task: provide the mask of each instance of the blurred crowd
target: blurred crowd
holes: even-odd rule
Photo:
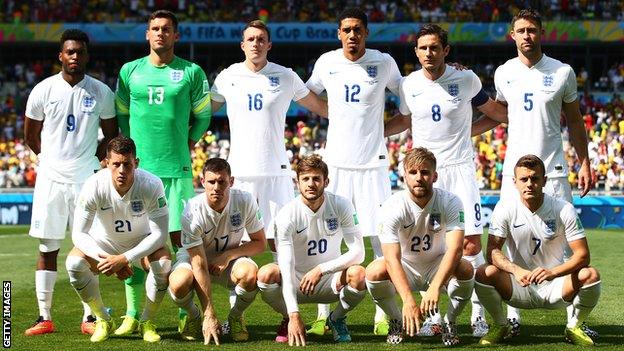
[[[596,181],[600,189],[623,191],[624,186],[624,102],[618,94],[624,80],[624,62],[613,66],[601,77],[592,80],[582,68],[577,72],[577,82],[580,92],[586,91],[580,100],[583,117],[589,140],[589,154]],[[36,177],[36,158],[23,143],[24,110],[27,98],[33,86],[42,79],[59,71],[60,67],[57,63],[36,61],[0,66],[0,188],[33,187]],[[507,135],[505,126],[500,126],[482,135],[474,138],[476,174],[481,189],[496,190],[500,188],[502,165],[505,156]],[[296,164],[301,156],[311,153],[323,154],[328,120],[313,116],[307,118],[289,119],[284,134],[285,145],[292,164]],[[211,157],[227,158],[229,151],[229,133],[227,120],[223,118],[214,118],[210,129],[192,150],[195,186],[199,186],[199,174],[205,160]],[[390,157],[389,176],[394,187],[400,187],[402,178],[400,163],[405,151],[411,148],[412,142],[409,131],[388,139],[387,145]],[[106,67],[120,67],[121,63],[107,65],[102,61],[95,61],[88,73],[105,82],[114,89],[117,71],[107,71]],[[494,96],[492,77],[498,63],[474,64],[467,63],[481,78],[487,91]],[[570,171],[569,182],[576,187],[579,165],[564,128],[564,146]],[[602,103],[587,91],[601,91],[596,84],[605,78],[606,89],[609,93],[610,102]],[[397,98],[390,95],[386,105],[386,118],[390,118],[397,110]],[[305,80],[312,65],[293,67]],[[404,75],[420,67],[407,63],[401,67]],[[212,81],[220,69],[207,72]]]
[[[371,22],[506,22],[521,8],[531,7],[541,11],[545,20],[559,21],[564,20],[612,20],[621,21],[624,17],[624,3],[616,0],[548,0],[542,1],[532,0],[516,1],[508,0],[499,1],[487,0],[400,0],[396,1],[382,0],[349,0],[343,1],[321,0],[312,1],[302,0],[238,0],[208,1],[186,0],[36,0],[25,1],[5,0],[0,2],[0,23],[27,22],[144,22],[151,12],[157,9],[167,9],[173,11],[181,21],[192,22],[246,22],[252,19],[260,18],[272,22],[333,22],[338,13],[347,6],[358,6],[365,9]]]

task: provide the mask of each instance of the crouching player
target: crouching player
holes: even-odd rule
[[[91,176],[83,186],[75,212],[72,239],[75,246],[68,255],[66,265],[71,284],[82,300],[90,306],[97,318],[95,330],[91,338],[92,343],[106,340],[115,328],[115,323],[104,307],[100,293],[98,280],[94,274],[116,275],[119,279],[125,279],[132,275],[132,270],[129,265],[133,262],[149,271],[146,284],[146,303],[139,326],[143,339],[148,342],[158,342],[160,339],[152,320],[166,292],[168,276],[171,266],[170,254],[166,246],[168,219],[168,209],[161,180],[145,170],[137,169],[139,161],[136,157],[136,147],[131,139],[122,136],[114,138],[107,146],[106,168]]]
[[[202,182],[205,192],[192,198],[185,207],[182,218],[182,248],[177,253],[177,259],[170,277],[170,293],[175,303],[188,313],[181,327],[182,338],[189,340],[200,338],[203,330],[204,341],[207,345],[213,338],[215,343],[219,344],[218,334],[219,326],[211,296],[211,284],[215,282],[235,292],[235,301],[229,312],[228,321],[231,329],[230,334],[234,341],[246,341],[249,336],[243,317],[243,312],[253,301],[258,291],[256,281],[258,266],[250,257],[262,253],[267,245],[261,216],[256,200],[249,193],[236,189],[231,189],[234,179],[231,175],[230,165],[224,159],[214,158],[205,162],[202,172]],[[201,313],[193,302],[193,289],[196,289],[202,308]],[[249,234],[250,241],[241,243],[245,231]]]
[[[572,303],[574,312],[565,329],[565,338],[576,345],[589,346],[594,345],[592,339],[582,330],[581,325],[598,302],[601,286],[599,272],[590,265],[590,254],[583,227],[572,204],[543,193],[546,180],[544,163],[535,155],[525,155],[518,160],[514,168],[514,182],[520,197],[497,203],[491,219],[487,249],[488,265],[480,266],[476,273],[476,291],[485,308],[494,319],[492,328],[480,341],[481,345],[499,344],[511,332],[511,327],[502,308],[502,301],[511,306],[523,309],[545,308],[550,309],[565,308]],[[573,255],[564,262],[564,254],[568,244]],[[502,247],[506,242],[509,252],[509,258],[503,254]]]
[[[448,346],[458,344],[459,340],[456,325],[456,318],[470,299],[474,287],[473,269],[470,263],[462,257],[464,234],[464,216],[462,201],[454,194],[432,186],[437,179],[436,160],[433,153],[424,148],[417,148],[409,151],[403,161],[407,190],[396,193],[382,204],[382,226],[379,235],[384,257],[371,262],[366,269],[366,283],[373,300],[390,318],[390,327],[386,342],[398,345],[403,339],[404,332],[412,337],[418,331],[422,315],[432,315],[438,311],[440,295],[446,287],[450,299],[447,312],[443,320],[442,342]],[[411,291],[426,291],[419,306]],[[403,303],[402,312],[398,309],[395,297],[398,291]]]
[[[324,191],[329,182],[327,165],[316,154],[303,158],[299,163],[297,169],[297,185],[301,195],[291,201],[282,208],[275,219],[274,226],[278,257],[278,264],[271,263],[262,267],[258,273],[258,284],[263,300],[284,317],[278,329],[276,342],[287,342],[291,345],[305,345],[305,330],[297,303],[328,303],[339,301],[335,309],[326,320],[333,333],[334,340],[338,342],[351,342],[351,337],[345,323],[346,314],[358,305],[365,295],[365,270],[360,264],[364,258],[364,246],[355,211],[350,202],[344,198]],[[341,246],[343,239],[348,249],[345,253],[341,253]]]

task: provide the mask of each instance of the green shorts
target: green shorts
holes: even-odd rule
[[[180,231],[181,229],[181,217],[187,201],[195,195],[192,179],[190,178],[161,178],[163,183],[169,209],[169,232]]]

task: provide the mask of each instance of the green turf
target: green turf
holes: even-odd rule
[[[200,342],[183,342],[177,336],[177,310],[168,296],[156,321],[163,339],[159,345],[148,345],[137,336],[125,338],[113,338],[101,344],[93,345],[79,330],[82,308],[77,296],[71,287],[64,266],[64,259],[71,245],[69,238],[65,240],[59,260],[59,274],[56,286],[52,315],[58,330],[55,334],[25,338],[22,333],[38,317],[34,289],[34,270],[37,253],[37,241],[25,235],[27,227],[0,227],[0,239],[1,279],[12,281],[12,348],[19,350],[88,350],[96,349],[153,350],[179,348],[186,350],[202,350],[206,348]],[[589,319],[590,325],[601,334],[600,349],[611,350],[620,350],[624,348],[624,319],[620,300],[624,295],[620,262],[622,232],[589,230],[588,236],[592,253],[592,264],[600,270],[602,275],[602,298]],[[400,346],[386,346],[384,338],[372,335],[373,302],[367,296],[362,304],[353,311],[347,319],[352,332],[353,342],[347,345],[335,345],[330,336],[309,338],[309,349],[338,350],[376,350],[381,349],[404,350],[416,348],[439,349],[444,348],[438,338],[430,338],[409,340]],[[513,339],[500,349],[511,350],[570,350],[579,348],[565,343],[562,336],[565,322],[565,311],[523,311],[522,335]],[[256,350],[285,349],[284,345],[276,345],[273,341],[275,328],[280,318],[258,297],[246,314],[250,334],[250,342],[235,344],[226,338],[222,342],[221,350],[239,350],[244,347]],[[114,316],[119,317],[124,311],[124,292],[122,283],[113,278],[103,276],[100,280],[105,304],[112,307]],[[453,349],[464,350],[476,348],[476,340],[471,337],[468,325],[469,311],[465,310],[459,321],[461,344]],[[218,286],[214,294],[220,320],[226,317],[229,306],[227,292]],[[309,323],[316,315],[315,306],[305,305],[302,309],[305,318]],[[267,263],[271,256],[266,254],[256,261],[260,264]],[[367,263],[371,256],[368,248]]]

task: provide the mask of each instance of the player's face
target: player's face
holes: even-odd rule
[[[449,52],[450,48],[448,45],[444,47],[440,38],[436,35],[424,35],[418,39],[415,51],[421,65],[428,70],[434,70],[444,65],[445,59]]]
[[[173,50],[174,44],[179,38],[179,32],[175,31],[173,23],[170,18],[155,18],[149,22],[148,30],[146,32],[146,40],[148,40],[151,50],[157,53],[165,52]]]
[[[546,177],[542,175],[541,170],[535,170],[523,167],[519,167],[515,169],[514,183],[520,194],[521,199],[528,201],[535,199],[539,199],[543,197],[543,188],[546,181]]]
[[[409,169],[405,169],[405,178],[408,189],[411,194],[413,200],[427,199],[432,196],[433,188],[433,184],[437,179],[437,173],[432,165],[427,162],[421,162],[423,163],[412,165]]]
[[[341,21],[338,31],[338,36],[341,41],[343,50],[353,55],[363,53],[365,50],[365,42],[369,32],[360,19],[350,18],[346,18]]]
[[[524,19],[518,19],[514,24],[511,33],[511,38],[515,41],[518,51],[525,55],[529,55],[541,52],[541,36],[543,33],[543,29],[539,28],[537,24]]]
[[[133,154],[121,154],[111,151],[107,157],[106,161],[107,167],[111,172],[112,179],[116,189],[119,190],[127,190],[132,186],[134,179],[134,172],[139,162]]]
[[[297,185],[300,192],[304,199],[306,199],[309,203],[319,199],[324,193],[324,188],[328,186],[328,181],[320,170],[311,170],[306,172],[300,173],[297,178]]]
[[[61,52],[59,54],[59,59],[62,65],[63,72],[70,75],[77,75],[84,74],[86,69],[86,65],[88,61],[88,55],[87,48],[84,42],[72,40],[66,40],[63,45]]]
[[[267,56],[268,52],[271,48],[272,44],[268,39],[268,34],[264,30],[254,27],[250,27],[245,30],[243,40],[241,43],[241,48],[245,55],[246,60],[256,63],[261,63],[267,60]]]
[[[206,171],[202,180],[202,185],[204,186],[209,205],[214,208],[218,208],[222,204],[226,203],[229,197],[229,192],[233,182],[234,178],[228,175],[226,171],[216,172]]]

